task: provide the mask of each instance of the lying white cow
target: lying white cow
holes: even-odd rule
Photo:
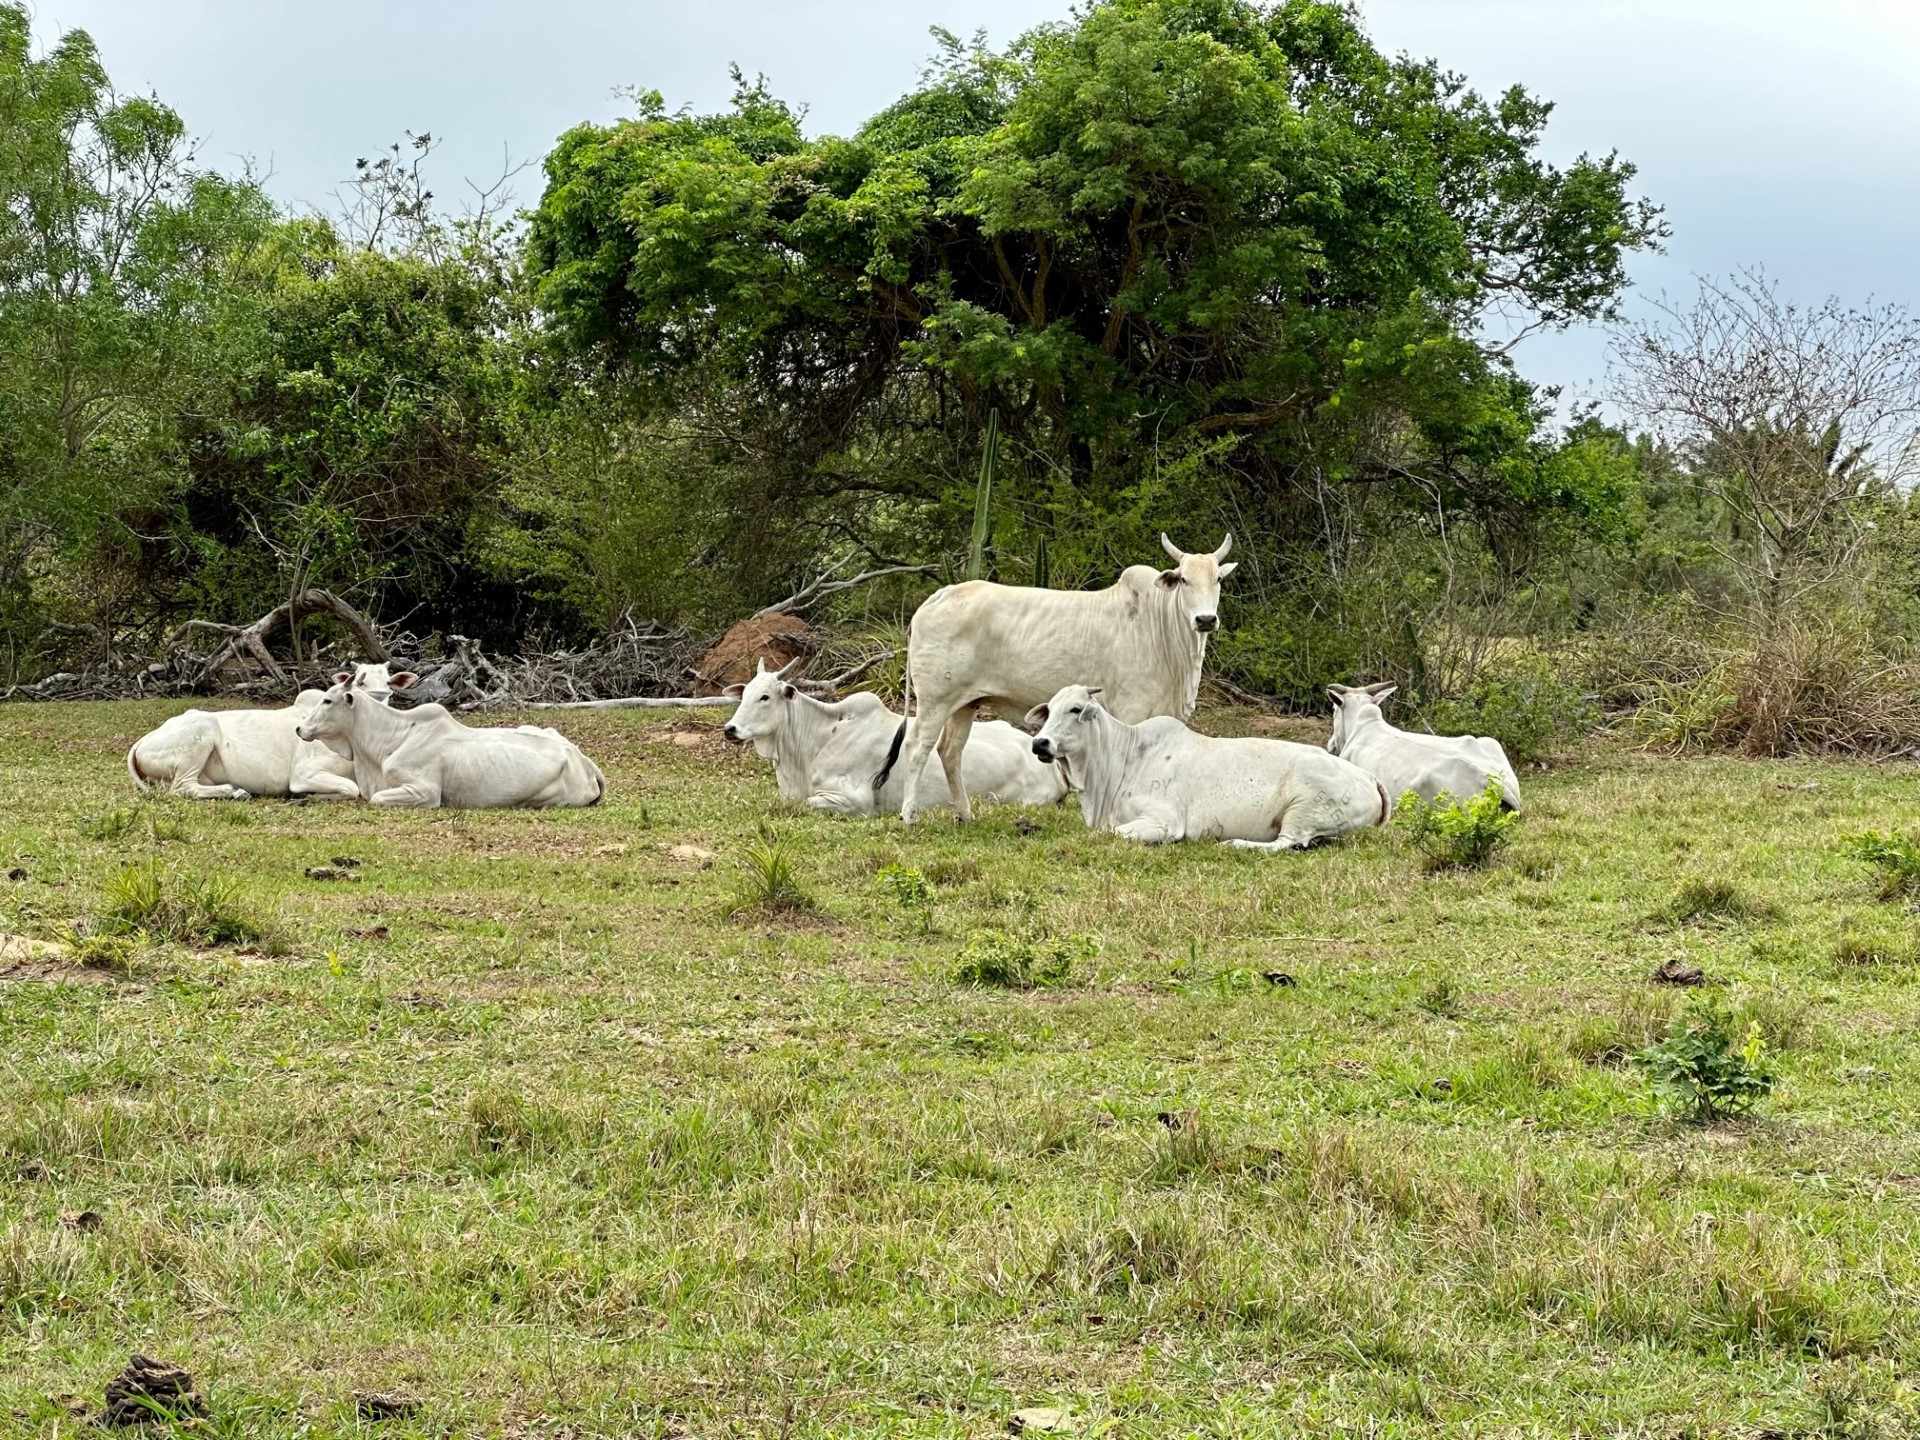
[[[870,783],[902,721],[875,695],[863,691],[831,704],[812,698],[783,678],[796,661],[779,671],[768,671],[762,662],[752,682],[728,687],[725,693],[741,702],[723,730],[729,740],[751,741],[758,755],[773,761],[780,797],[820,810],[863,816],[898,807],[906,784],[899,773],[877,794]],[[984,798],[1022,804],[1052,804],[1064,797],[1066,786],[1058,772],[1035,759],[1026,734],[999,721],[974,725],[961,762],[968,792]],[[944,778],[936,775],[925,792],[925,803],[947,803]]]
[[[1494,739],[1468,736],[1446,737],[1401,731],[1386,720],[1380,704],[1398,688],[1391,682],[1362,687],[1328,686],[1334,705],[1333,727],[1326,749],[1374,775],[1395,799],[1410,789],[1429,802],[1444,792],[1461,801],[1483,791],[1490,779],[1498,782],[1506,809],[1520,810],[1520,791],[1516,776],[1502,746]]]
[[[246,799],[253,796],[361,797],[346,747],[301,741],[296,728],[325,692],[304,689],[291,706],[276,710],[189,710],[174,716],[136,742],[127,753],[127,766],[136,790],[163,788],[193,799]],[[392,691],[410,688],[418,679],[412,672],[390,673],[387,663],[357,663],[353,671],[336,674],[335,681],[384,706]]]
[[[924,803],[920,790],[924,768],[936,745],[958,819],[971,818],[960,762],[977,706],[989,702],[1003,715],[1022,714],[1070,683],[1091,683],[1105,690],[1113,714],[1132,723],[1159,715],[1189,716],[1194,708],[1208,637],[1217,628],[1220,585],[1237,566],[1223,562],[1233,543],[1230,534],[1214,553],[1183,553],[1162,533],[1161,542],[1174,568],[1128,567],[1113,586],[1099,591],[1061,591],[972,581],[942,588],[921,605],[910,621],[908,666],[913,715],[873,782],[881,790],[898,759],[908,778],[901,819],[909,824]]]
[[[1172,717],[1157,717],[1135,727],[1121,721],[1098,702],[1099,690],[1073,684],[1027,715],[1036,757],[1065,767],[1088,826],[1149,844],[1198,838],[1225,840],[1238,847],[1267,851],[1301,849],[1386,822],[1388,805],[1385,789],[1363,770],[1312,746],[1270,739],[1222,739],[1200,735]]]
[[[359,788],[373,805],[424,808],[450,807],[467,808],[592,806],[602,799],[606,785],[601,770],[572,743],[552,729],[532,726],[480,729],[464,726],[438,703],[400,712],[372,702],[346,684],[337,684],[322,696],[296,732],[304,740],[344,744],[350,751]]]

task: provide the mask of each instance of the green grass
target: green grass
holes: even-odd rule
[[[1908,915],[1875,903],[1843,841],[1908,813],[1912,780],[1890,767],[1655,758],[1608,749],[1527,782],[1528,810],[1501,865],[1433,874],[1391,829],[1304,854],[1252,857],[1205,844],[1149,849],[1086,833],[1076,812],[983,808],[973,828],[776,815],[788,875],[818,909],[732,908],[776,792],[751,754],[666,740],[688,721],[603,712],[564,721],[609,772],[604,808],[554,813],[379,813],[360,806],[154,802],[126,823],[125,747],[175,705],[0,707],[0,876],[0,931],[59,940],[111,909],[118,876],[152,863],[167,898],[210,883],[234,914],[275,919],[285,953],[144,925],[136,949],[0,982],[0,1436],[73,1433],[55,1395],[98,1396],[134,1349],[193,1371],[221,1436],[353,1437],[355,1390],[417,1396],[419,1418],[381,1424],[383,1436],[990,1436],[1026,1405],[1071,1409],[1080,1435],[1910,1435],[1920,1293],[1920,972]],[[1689,1001],[1645,978],[1668,957],[1702,966],[1742,1033],[1757,1024],[1781,1083],[1750,1118],[1703,1130],[1661,1117],[1635,1054]],[[1086,935],[1066,985],[1022,991],[955,979],[980,931],[1052,945]],[[892,864],[921,872],[939,920],[923,928],[879,877]],[[362,861],[352,886],[305,878],[338,855]]]

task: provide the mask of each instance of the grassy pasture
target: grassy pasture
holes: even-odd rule
[[[1653,759],[1605,746],[1559,773],[1525,777],[1530,811],[1491,870],[1427,875],[1397,834],[1274,858],[1200,845],[1148,850],[1084,832],[1077,813],[985,809],[977,825],[847,822],[776,810],[771,771],[688,718],[595,713],[563,722],[609,772],[609,803],[584,813],[380,813],[355,805],[133,803],[122,752],[176,704],[0,707],[0,873],[0,931],[52,939],[128,905],[130,864],[261,935],[216,946],[100,940],[92,970],[39,958],[0,975],[0,1434],[75,1434],[60,1394],[91,1399],[136,1349],[189,1368],[213,1404],[201,1433],[238,1436],[991,1436],[1022,1406],[1067,1408],[1076,1435],[1875,1435],[1916,1429],[1920,929],[1840,843],[1913,816],[1912,767]],[[1752,1121],[1699,1130],[1660,1117],[1627,1054],[1659,1034],[1686,996],[1646,979],[1669,958],[1698,964],[1779,1055],[1783,1085]],[[954,983],[976,931],[1074,952],[1067,984],[1022,992]],[[733,914],[744,855],[768,814],[817,912]],[[405,1392],[421,1410],[372,1429],[354,1417],[354,1391]],[[891,864],[921,872],[931,906],[903,906]],[[358,879],[308,879],[341,856]]]

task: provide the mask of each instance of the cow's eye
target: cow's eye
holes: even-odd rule
[[[770,695],[762,695],[759,699],[759,703],[766,703],[771,699]]]
[[[1083,714],[1084,706],[1077,706],[1070,709],[1070,714],[1076,716]]]

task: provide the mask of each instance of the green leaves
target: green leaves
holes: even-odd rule
[[[1487,864],[1498,849],[1508,842],[1509,832],[1519,819],[1518,812],[1505,809],[1499,781],[1490,779],[1483,792],[1459,801],[1445,793],[1430,802],[1410,789],[1401,796],[1395,809],[1395,822],[1425,857],[1429,869],[1481,868]]]
[[[1635,1061],[1650,1074],[1662,1102],[1682,1117],[1700,1125],[1746,1113],[1773,1091],[1778,1079],[1757,1019],[1751,1020],[1736,1040],[1732,1014],[1714,1002],[1701,1002],[1690,1009],[1664,1040],[1641,1051]]]

